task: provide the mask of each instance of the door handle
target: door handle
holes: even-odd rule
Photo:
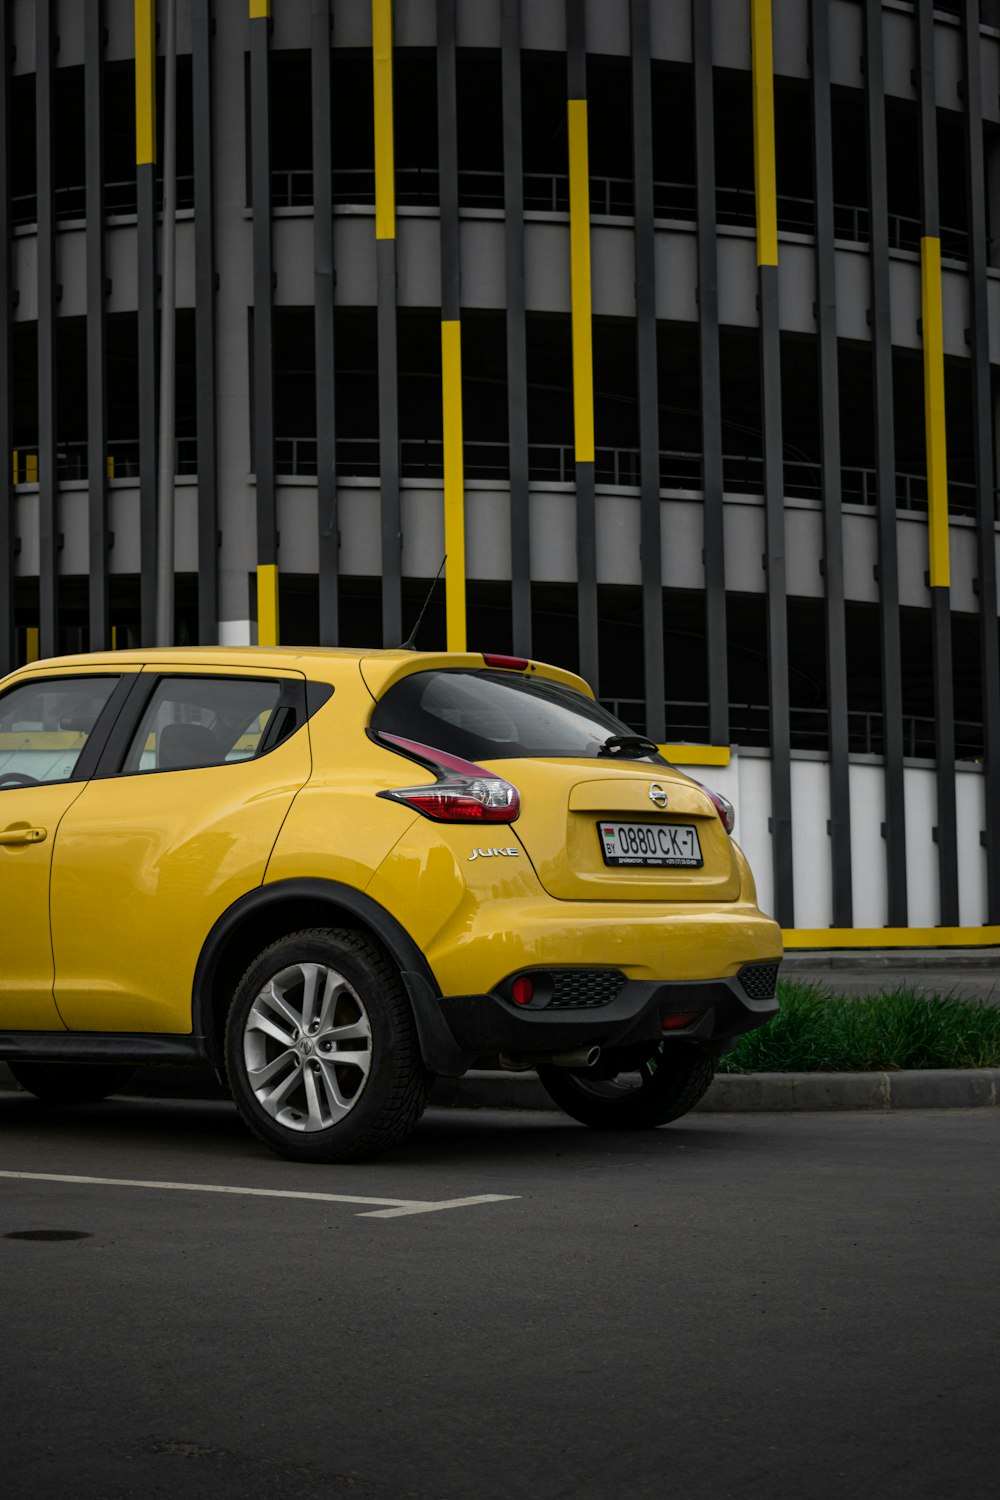
[[[0,833],[0,846],[20,846],[40,843],[47,838],[47,829],[38,827],[13,826]]]

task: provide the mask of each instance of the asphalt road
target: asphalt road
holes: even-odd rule
[[[224,1102],[125,1100],[69,1112],[0,1093],[0,1484],[11,1497],[224,1497],[478,1500],[739,1499],[964,1500],[997,1493],[1000,1111],[697,1117],[656,1133],[597,1136],[556,1115],[432,1110],[401,1153],[377,1166],[312,1168],[286,1164],[257,1148]],[[101,1177],[181,1188],[56,1181],[52,1177]],[[88,1236],[64,1240],[7,1237],[55,1230]],[[191,1190],[196,1184],[264,1190],[256,1195]]]

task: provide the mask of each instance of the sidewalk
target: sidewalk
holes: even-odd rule
[[[780,970],[781,980],[797,980],[819,985],[838,994],[861,996],[884,990],[907,988],[923,994],[941,994],[963,999],[977,999],[1000,1006],[1000,947],[967,949],[899,949],[787,951]]]

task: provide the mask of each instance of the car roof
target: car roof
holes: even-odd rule
[[[195,646],[142,648],[76,654],[42,659],[28,664],[10,675],[19,677],[40,671],[78,669],[91,671],[146,666],[188,670],[200,668],[248,668],[263,671],[300,671],[310,678],[334,682],[352,667],[361,673],[376,696],[401,677],[418,670],[466,668],[482,670],[509,661],[472,652],[422,651],[400,648],[315,647],[311,646]],[[548,664],[533,662],[524,665],[534,674],[567,683],[590,695],[590,689],[575,675]]]

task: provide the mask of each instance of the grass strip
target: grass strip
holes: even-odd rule
[[[720,1061],[719,1071],[733,1073],[895,1071],[905,1069],[1000,1067],[1000,1008],[944,995],[931,996],[902,988],[857,998],[834,995],[819,986],[783,980],[778,985],[780,1012],[770,1023],[741,1037],[735,1049]]]

